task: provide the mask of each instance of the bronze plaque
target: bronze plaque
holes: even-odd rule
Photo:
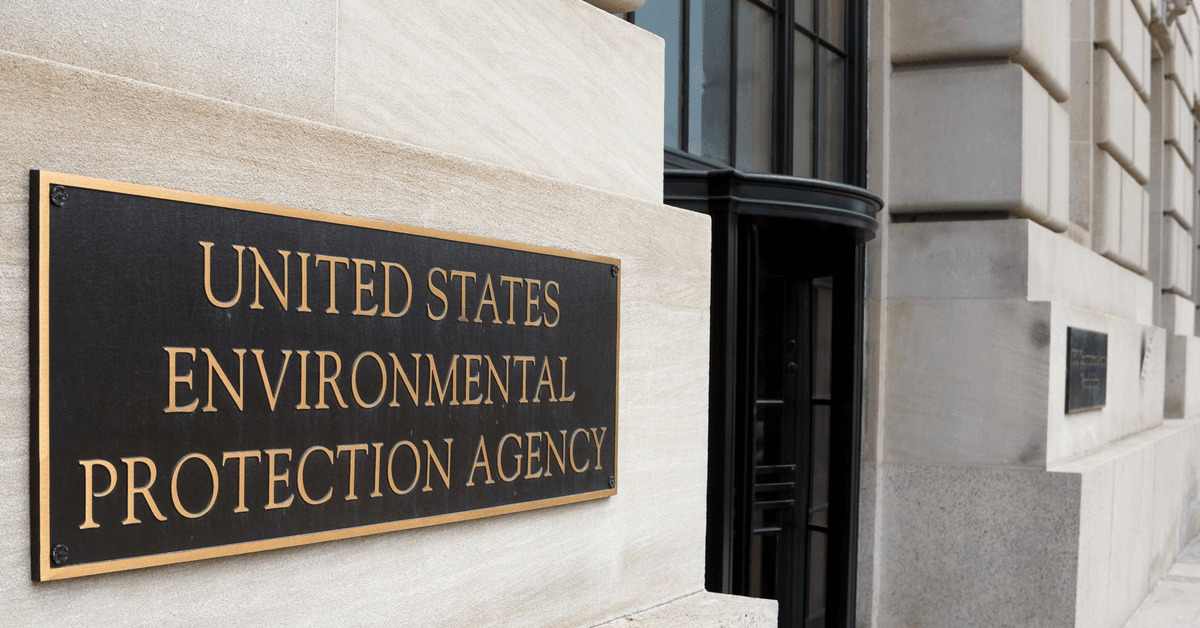
[[[50,580],[236,554],[463,520],[600,498],[616,494],[620,263],[614,259],[290,208],[34,170],[31,188],[32,569],[35,580]]]
[[[1107,355],[1107,334],[1068,327],[1067,358],[1066,412],[1070,412],[1100,408],[1106,404]]]

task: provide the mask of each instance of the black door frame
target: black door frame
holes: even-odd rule
[[[865,243],[874,236],[882,200],[868,191],[847,185],[780,175],[749,174],[730,169],[713,170],[665,170],[665,203],[711,215],[713,225],[708,506],[709,511],[706,556],[706,587],[711,591],[746,594],[745,577],[737,571],[748,539],[736,537],[735,530],[746,529],[748,510],[747,486],[753,491],[752,467],[747,469],[743,447],[750,399],[746,347],[755,337],[755,320],[746,309],[747,283],[755,280],[747,245],[749,219],[762,217],[785,221],[811,233],[826,244],[821,252],[837,287],[833,300],[833,373],[830,408],[830,497],[826,605],[826,626],[853,627],[855,622],[859,470],[861,459]]]

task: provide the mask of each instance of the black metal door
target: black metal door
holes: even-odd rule
[[[831,230],[807,222],[745,216],[738,218],[736,275],[737,301],[734,361],[735,389],[726,424],[731,428],[723,448],[729,458],[719,465],[727,471],[727,498],[719,519],[710,520],[710,570],[714,565],[713,547],[719,543],[724,549],[721,565],[726,575],[723,591],[779,600],[780,627],[803,628],[845,625],[852,615],[853,587],[848,578],[854,566],[841,563],[853,559],[851,520],[855,499],[853,482],[832,482],[843,494],[831,500],[831,464],[844,468],[857,460],[857,413],[840,411],[857,405],[841,403],[854,395],[853,373],[835,370],[835,353],[861,350],[854,340],[854,291],[844,288],[855,285],[855,243]],[[726,534],[727,542],[712,538],[716,533]]]

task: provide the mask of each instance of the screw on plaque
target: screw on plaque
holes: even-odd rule
[[[60,566],[66,563],[69,557],[68,553],[68,549],[65,545],[59,544],[55,544],[51,550],[51,559],[54,564]]]
[[[616,481],[615,476],[610,476],[608,481],[610,488],[615,488]]]
[[[62,186],[52,186],[50,193],[50,200],[53,205],[61,207],[66,203],[68,195],[66,188]]]
[[[617,277],[619,273],[620,270],[618,266],[614,265],[611,268],[611,273],[613,277]]]

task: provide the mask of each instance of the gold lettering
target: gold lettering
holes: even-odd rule
[[[397,356],[393,353],[389,353],[393,364],[393,397],[388,407],[398,407],[399,405],[396,399],[397,391],[399,383],[402,380],[408,391],[415,406],[419,405],[418,396],[420,362],[421,354],[417,353],[411,354],[415,361],[414,372],[414,380],[410,381],[407,375],[399,363]]]
[[[527,367],[528,363],[536,361],[536,358],[532,356],[514,356],[513,361],[522,365],[522,393],[519,402],[522,403],[527,403],[527,398],[526,394],[527,388]]]
[[[567,450],[566,436],[567,430],[560,430],[562,445],[562,454],[555,444],[549,432],[545,432],[545,437],[548,444],[550,453],[547,457],[548,463],[546,468],[545,477],[551,477],[551,470],[550,461],[557,461],[561,473],[565,475],[565,462],[564,455]],[[550,456],[550,454],[554,456],[553,460]]]
[[[370,496],[370,497],[375,498],[381,497],[383,495],[380,491],[381,452],[381,449],[384,443],[371,443],[375,450],[374,481],[374,489]]]
[[[569,447],[570,461],[571,466],[574,472],[579,473],[586,471],[590,465],[590,459],[585,459],[584,467],[580,468],[576,463],[575,458],[575,440],[579,433],[583,433],[585,436],[585,440],[590,440],[590,435],[587,430],[580,428],[575,430],[572,434]]]
[[[432,395],[435,388],[439,391],[439,403],[443,403],[447,392],[451,392],[452,400],[449,405],[460,405],[457,399],[457,360],[460,356],[456,354],[452,357],[451,365],[448,369],[445,378],[446,385],[443,387],[437,371],[434,356],[430,354],[426,354],[429,366],[429,384],[425,406],[433,406]]]
[[[244,376],[244,357],[245,349],[232,349],[239,359],[239,383],[236,393],[229,378],[217,362],[215,357],[208,348],[200,348],[206,356],[208,365],[208,404],[201,410],[205,412],[213,412],[217,410],[213,403],[213,375],[214,371],[225,386],[227,391],[239,410],[243,410]]]
[[[141,522],[134,514],[136,496],[140,494],[146,502],[155,518],[160,521],[167,520],[161,513],[149,492],[156,479],[156,467],[152,460],[142,457],[121,458],[127,464],[127,517],[122,521],[122,525],[136,524]],[[145,485],[139,487],[135,486],[135,467],[138,462],[143,464],[149,469],[149,478]]]
[[[554,287],[556,293],[560,293],[560,288],[558,283],[554,281],[547,281],[543,294],[546,302],[555,312],[554,324],[550,323],[549,318],[545,317],[545,323],[547,327],[555,327],[559,322],[561,318],[561,313],[557,302],[551,297],[550,292],[551,287]]]
[[[215,504],[219,489],[219,479],[216,466],[211,459],[199,453],[191,453],[179,460],[172,473],[171,484],[171,494],[173,503],[178,513],[188,518],[198,518],[209,512]],[[193,513],[184,508],[179,498],[177,483],[180,470],[183,464],[190,459],[199,459],[203,461],[210,471],[212,484],[212,492],[209,502],[203,510],[197,513]]]
[[[231,459],[238,459],[238,476],[239,480],[238,489],[238,505],[233,512],[237,513],[249,511],[245,504],[245,462],[247,458],[252,456],[257,461],[261,461],[261,452],[257,450],[250,451],[224,452],[222,459],[222,467]]]
[[[565,394],[566,369],[567,357],[560,357],[561,364],[560,389],[559,401],[564,402],[573,401],[575,397],[575,390],[569,396]]]
[[[533,479],[542,477],[544,471],[541,467],[541,448],[534,449],[534,439],[536,438],[540,440],[542,436],[542,432],[526,432],[526,455],[527,471],[524,477],[526,479]],[[536,474],[532,472],[533,462],[536,459],[540,468]]]
[[[307,357],[310,351],[306,350],[299,350],[295,353],[300,357],[300,388],[299,386],[300,399],[299,403],[295,409],[312,409],[307,403]]]
[[[367,283],[362,283],[362,266],[370,266],[372,273],[375,271],[375,261],[363,260],[355,258],[353,261],[355,265],[356,273],[356,307],[352,314],[362,316],[374,316],[378,309],[378,305],[373,305],[370,310],[363,310],[362,305],[362,295],[364,291],[368,292],[373,298],[374,294],[374,284],[373,280]]]
[[[294,495],[289,495],[285,502],[277,502],[275,498],[276,483],[282,481],[285,487],[289,485],[290,469],[285,469],[282,474],[276,474],[276,456],[284,455],[290,462],[292,451],[289,447],[288,449],[270,449],[264,450],[268,458],[268,502],[264,510],[283,508],[290,506],[294,499]]]
[[[283,259],[283,285],[281,289],[256,247],[249,247],[255,258],[255,271],[254,275],[255,289],[255,299],[250,309],[264,309],[260,302],[260,276],[265,275],[269,284],[285,311],[288,309],[288,259],[291,252],[281,250],[277,251]]]
[[[548,401],[555,402],[558,400],[554,397],[553,390],[553,386],[550,369],[548,361],[548,357],[544,357],[543,365],[533,400],[534,403],[540,403],[540,391],[543,386],[547,387],[550,392]]]
[[[176,361],[176,355],[180,353],[188,353],[194,362],[196,355],[195,348],[169,347],[163,347],[169,357],[168,402],[168,406],[164,409],[164,413],[185,412],[194,411],[198,405],[198,399],[194,399],[190,404],[182,408],[177,406],[176,397],[176,384],[185,382],[191,390],[193,382],[192,370],[188,370],[186,377],[177,376]]]
[[[281,350],[284,356],[284,360],[276,383],[273,389],[270,384],[263,358],[263,350],[259,349],[250,350],[255,355],[266,394],[269,404],[270,410],[274,412],[283,381],[292,352],[291,350]]]
[[[435,286],[434,287],[433,278],[434,273],[440,273],[443,282],[448,282],[446,272],[443,268],[434,267],[429,271],[427,282],[429,290],[439,299],[443,302],[443,312],[439,315],[435,316],[432,311],[431,305],[427,304],[427,312],[428,316],[431,320],[438,321],[444,319],[448,312],[448,300],[444,292]]]
[[[543,322],[539,311],[537,320],[533,320],[533,311],[540,304],[540,298],[533,296],[533,288],[535,284],[540,288],[542,283],[538,280],[525,278],[526,292],[526,319],[524,324],[527,326],[541,326]]]
[[[515,325],[514,314],[515,296],[514,289],[516,285],[523,284],[524,280],[520,278],[501,275],[500,282],[502,286],[506,283],[509,284],[509,315],[506,323],[509,325]]]
[[[237,291],[232,299],[228,301],[220,301],[214,297],[211,288],[211,249],[214,243],[201,241],[199,243],[204,250],[204,271],[203,276],[205,293],[209,301],[215,306],[222,308],[229,308],[235,305],[239,301],[242,289],[242,254],[245,247],[238,245],[231,245],[237,253],[237,268],[238,286]]]
[[[482,362],[482,355],[463,355],[465,366],[465,373],[464,396],[463,405],[479,405],[483,399],[482,391],[478,396],[472,398],[470,392],[470,387],[472,383],[479,385],[481,375],[477,372],[472,376],[472,362]]]
[[[297,490],[304,502],[311,505],[318,505],[326,502],[331,498],[332,492],[332,486],[328,489],[326,494],[321,498],[317,500],[313,500],[307,492],[304,480],[304,472],[308,456],[315,451],[321,451],[325,453],[331,465],[334,464],[334,455],[332,451],[325,447],[317,445],[311,447],[304,452],[298,462],[297,471]]]
[[[311,254],[302,252],[297,254],[300,258],[301,278],[301,304],[296,311],[301,312],[312,312],[308,305],[308,271],[307,260]]]
[[[485,470],[486,476],[485,484],[494,484],[490,468],[490,462],[487,455],[485,440],[483,436],[481,435],[474,461],[468,480],[465,486],[474,486],[473,476],[477,468],[482,466]]]
[[[597,462],[594,469],[598,471],[602,469],[602,464],[601,449],[607,428],[605,427],[600,428],[600,431],[597,435],[596,428],[592,427],[591,432],[593,437],[592,441],[595,445],[597,457]]]
[[[317,351],[315,353],[318,357],[319,377],[318,402],[315,407],[317,409],[325,409],[330,407],[325,403],[325,389],[327,384],[331,387],[341,408],[348,408],[348,406],[344,401],[336,382],[336,378],[340,375],[341,365],[340,357],[335,352],[329,351]],[[326,359],[331,357],[334,361],[335,369],[332,376],[326,376]]]
[[[512,482],[519,476],[521,470],[523,454],[516,454],[515,456],[517,463],[515,472],[510,476],[505,475],[502,467],[503,453],[503,449],[506,442],[510,439],[515,439],[519,452],[522,444],[521,437],[513,433],[508,433],[501,439],[497,448],[497,471],[502,480],[506,482]]]
[[[499,375],[490,357],[491,356],[484,356],[488,364],[488,375],[487,396],[484,402],[487,405],[492,404],[491,397],[491,389],[493,378],[494,377],[505,403],[508,403],[509,375],[509,364],[510,356],[502,356],[505,362],[505,382],[502,387],[499,383]]]
[[[334,314],[340,313],[336,308],[336,264],[344,264],[349,270],[350,262],[349,258],[318,254],[314,258],[314,267],[319,266],[320,262],[328,262],[330,283],[329,296],[329,306],[325,313]]]
[[[405,267],[399,264],[388,262],[381,262],[384,268],[385,273],[384,306],[383,317],[401,317],[407,312],[411,304],[413,293],[413,287],[411,278]],[[399,269],[403,273],[407,288],[407,296],[404,308],[400,312],[396,313],[391,312],[390,303],[390,269],[394,267]]]
[[[474,282],[477,277],[476,273],[454,270],[452,270],[450,274],[452,282],[456,278],[460,280],[460,315],[458,320],[462,322],[467,322],[466,309],[466,292],[467,290],[466,279],[469,278]]]
[[[451,463],[451,450],[453,438],[445,438],[444,441],[447,445],[447,460],[444,468],[428,440],[423,440],[427,450],[426,466],[427,470],[426,475],[426,484],[422,491],[427,492],[434,490],[430,486],[430,477],[432,469],[435,465],[444,483],[446,488],[450,489],[449,470]]]
[[[418,448],[411,441],[401,441],[394,445],[389,454],[387,466],[387,476],[390,488],[395,493],[399,495],[404,495],[413,490],[417,484],[419,480],[421,465],[421,461]],[[393,461],[396,450],[402,445],[409,447],[412,452],[415,464],[415,469],[412,482],[407,489],[402,491],[398,489],[395,483],[393,475]]]
[[[339,445],[337,448],[337,456],[344,452],[349,452],[349,489],[344,501],[350,501],[358,499],[355,493],[356,461],[356,453],[360,451],[366,453],[369,449],[368,444],[356,444],[354,445]]]
[[[78,529],[87,529],[101,527],[93,520],[93,499],[106,496],[113,491],[117,483],[117,472],[115,466],[105,460],[96,459],[94,460],[80,460],[79,464],[84,467],[85,477],[85,510],[84,523],[80,525]],[[109,488],[99,493],[94,492],[94,468],[98,464],[108,471],[110,479]]]
[[[352,367],[352,393],[357,403],[364,408],[372,408],[381,403],[386,393],[387,368],[382,358],[373,352],[368,351],[359,355],[356,359]],[[376,400],[369,404],[363,401],[358,390],[357,383],[357,369],[362,359],[368,355],[374,359],[377,363],[381,374],[381,389]]]
[[[493,324],[502,324],[503,321],[499,317],[497,304],[490,273],[486,275],[485,285],[481,296],[481,300],[475,317],[474,322],[479,323],[483,322],[481,316],[484,305],[490,305],[493,310]]]

